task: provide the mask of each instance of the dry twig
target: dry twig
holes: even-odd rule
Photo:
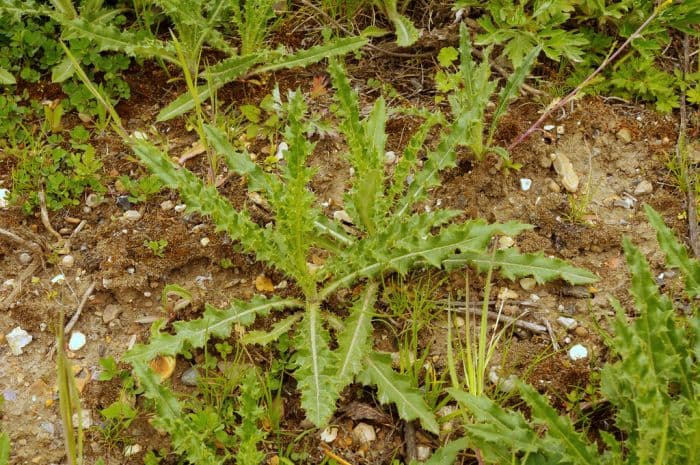
[[[75,312],[68,323],[64,326],[64,333],[69,333],[77,322],[89,298],[92,294],[95,288],[95,282],[91,282],[82,297]],[[48,353],[50,358],[54,356],[56,348],[55,342],[51,347]]]

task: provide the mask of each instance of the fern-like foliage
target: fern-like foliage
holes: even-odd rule
[[[330,420],[342,389],[355,380],[378,387],[380,400],[394,403],[401,418],[418,419],[426,430],[438,432],[436,419],[417,388],[393,370],[386,356],[372,351],[372,323],[379,279],[388,272],[403,274],[416,267],[442,268],[450,258],[449,266],[476,265],[485,254],[494,235],[517,235],[531,226],[519,223],[489,224],[482,220],[454,223],[458,210],[416,211],[416,204],[426,199],[429,190],[440,183],[440,171],[456,165],[455,150],[469,121],[461,117],[448,124],[444,115],[430,115],[418,130],[402,154],[393,177],[385,170],[385,155],[387,110],[385,100],[377,99],[366,117],[362,117],[357,97],[339,61],[331,61],[330,72],[336,92],[336,114],[347,143],[346,160],[355,169],[343,205],[355,226],[350,234],[338,220],[326,218],[316,206],[318,202],[309,185],[314,173],[307,161],[315,146],[307,138],[306,106],[301,92],[290,92],[281,107],[288,117],[284,137],[289,148],[284,152],[277,171],[267,173],[244,152],[237,151],[217,127],[204,125],[204,133],[212,147],[223,157],[231,171],[243,177],[251,191],[257,191],[269,204],[274,218],[264,228],[254,222],[247,210],[237,210],[217,191],[185,169],[172,164],[166,155],[145,140],[131,141],[138,157],[168,186],[178,189],[188,208],[210,217],[218,229],[227,233],[243,250],[292,278],[302,291],[303,299],[259,299],[235,303],[226,311],[208,307],[201,319],[175,323],[171,334],[155,327],[150,344],[136,346],[126,357],[133,363],[143,363],[159,354],[173,354],[204,346],[210,337],[227,338],[234,322],[245,326],[272,310],[293,307],[303,308],[303,315],[295,314],[277,324],[268,334],[256,332],[245,339],[251,343],[267,343],[290,330],[294,332],[293,374],[301,395],[301,404],[310,420],[319,427]],[[539,256],[521,256],[513,252],[495,265],[507,277],[534,274],[539,281],[563,278],[575,283],[593,276],[559,261]],[[338,343],[333,345],[323,304],[339,289],[356,285],[363,280],[367,281],[359,298],[351,306],[349,316],[344,320],[333,317]],[[433,150],[425,147],[427,133],[437,125],[447,124]],[[322,249],[325,263],[311,265],[311,257]]]
[[[559,416],[543,396],[524,383],[518,382],[519,392],[530,408],[533,422],[545,425],[545,435],[541,435],[517,412],[506,410],[487,398],[473,396],[458,390],[451,390],[450,394],[472,414],[476,423],[467,428],[468,446],[480,449],[487,463],[509,463],[513,457],[521,457],[519,463],[584,464],[631,464],[654,463],[675,464],[698,463],[700,457],[696,445],[700,439],[700,364],[700,316],[695,298],[699,289],[694,277],[699,261],[689,258],[687,252],[653,209],[646,207],[649,220],[657,231],[659,242],[670,263],[678,266],[684,278],[692,312],[686,321],[678,322],[678,315],[671,299],[660,292],[644,256],[626,237],[623,244],[632,281],[630,291],[634,299],[637,318],[631,323],[618,302],[613,302],[618,312],[613,324],[612,348],[618,360],[602,368],[601,391],[616,410],[616,426],[623,434],[615,436],[605,431],[599,431],[606,448],[602,453],[580,432],[576,431],[568,418]]]

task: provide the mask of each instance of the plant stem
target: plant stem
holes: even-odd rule
[[[576,97],[579,92],[592,81],[592,79],[596,76],[621,54],[622,51],[635,39],[640,37],[641,33],[653,20],[670,2],[667,1],[655,8],[648,18],[628,38],[613,54],[609,56],[582,82],[578,86],[562,99],[542,114],[540,118],[523,133],[514,140],[509,146],[507,150],[510,151],[526,139],[556,110],[564,106]]]

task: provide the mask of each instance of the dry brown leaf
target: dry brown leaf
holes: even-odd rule
[[[149,363],[149,367],[163,380],[168,379],[173,373],[176,363],[175,357],[170,356],[160,356],[154,359]]]
[[[264,275],[258,275],[255,280],[255,286],[258,291],[263,292],[274,292],[274,286],[271,280]]]

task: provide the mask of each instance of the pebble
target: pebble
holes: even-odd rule
[[[192,366],[183,372],[180,378],[182,383],[188,386],[195,387],[198,383],[198,379],[199,375],[196,367]]]
[[[278,146],[277,149],[276,154],[275,156],[278,161],[280,161],[284,159],[284,154],[289,150],[289,146],[286,142],[282,141]]]
[[[180,213],[186,210],[186,205],[184,204],[177,204],[179,205],[175,205],[174,210],[179,213]]]
[[[27,265],[32,262],[33,258],[32,255],[26,252],[24,252],[19,255],[19,262],[23,265]]]
[[[521,190],[526,191],[527,191],[531,188],[532,184],[532,180],[528,178],[522,178],[518,181],[520,181],[520,186]]]
[[[429,446],[423,445],[418,445],[416,448],[416,459],[421,462],[426,461],[432,454],[432,450]]]
[[[550,191],[554,193],[559,193],[561,192],[561,188],[554,180],[550,180],[547,186],[549,190]]]
[[[337,438],[338,434],[338,428],[336,427],[327,427],[321,432],[320,437],[322,441],[327,443],[331,443]]]
[[[174,202],[170,200],[165,200],[167,201],[163,201],[160,205],[160,208],[165,211],[167,211],[173,209],[175,205],[174,206]]]
[[[632,134],[630,130],[630,129],[623,127],[616,133],[616,137],[621,141],[625,143],[628,143],[632,141]]]
[[[22,327],[17,326],[9,333],[5,335],[6,342],[7,342],[13,355],[17,356],[23,353],[22,349],[28,345],[32,340],[32,336],[28,332],[21,328]]]
[[[103,312],[102,317],[104,323],[109,323],[114,320],[118,317],[122,310],[120,306],[115,304],[111,304],[106,306]]]
[[[570,359],[574,361],[587,358],[588,356],[588,349],[580,344],[576,344],[569,349],[568,354]]]
[[[558,125],[556,128],[556,132],[558,135],[562,135],[565,134],[565,127],[562,125]]]
[[[116,202],[119,207],[123,210],[127,211],[131,209],[133,205],[128,199],[128,195],[121,195],[117,197]]]
[[[653,189],[652,183],[646,180],[642,180],[636,187],[634,191],[635,196],[636,195],[642,195],[652,193]]]
[[[553,165],[555,170],[561,179],[561,182],[565,189],[570,192],[575,192],[578,190],[579,178],[573,169],[573,165],[567,156],[561,153],[556,153],[553,159]]]
[[[200,241],[201,246],[205,247],[210,243],[210,239],[206,237],[203,237]]]
[[[345,210],[338,210],[333,213],[333,218],[336,220],[344,222],[349,224],[353,224],[352,220]]]
[[[124,446],[123,455],[126,457],[132,456],[137,454],[141,452],[142,448],[139,444],[135,444],[131,445]]]
[[[0,208],[5,209],[8,207],[8,201],[7,199],[9,198],[10,192],[9,190],[4,188],[0,188]]]
[[[581,326],[577,326],[574,331],[576,335],[580,337],[584,337],[588,335],[588,331],[585,327]]]
[[[572,330],[576,328],[578,326],[578,322],[575,319],[561,316],[557,318],[557,322],[562,326],[568,330]]]
[[[140,212],[136,210],[126,210],[123,215],[124,219],[128,220],[129,221],[135,221],[139,220],[142,216]]]
[[[395,163],[397,159],[396,155],[394,151],[387,151],[385,154],[385,163],[386,165],[390,165]]]
[[[515,242],[513,238],[509,236],[501,236],[498,240],[498,248],[501,249],[505,249],[509,248],[513,246]]]
[[[68,345],[69,350],[73,352],[79,350],[85,346],[86,342],[86,337],[83,333],[78,331],[74,331],[71,335]]]
[[[623,198],[615,199],[613,203],[614,206],[621,207],[625,209],[630,209],[634,207],[636,202],[637,201],[633,198],[629,196],[624,196]]]
[[[85,202],[88,207],[93,208],[99,205],[103,200],[103,198],[95,193],[91,193],[86,197],[86,201]]]
[[[372,442],[376,440],[376,433],[374,429],[371,425],[361,422],[353,429],[352,434],[354,440],[358,442],[362,445],[367,445]]]
[[[526,291],[530,291],[534,289],[536,287],[537,283],[535,279],[533,278],[522,278],[519,282],[520,285],[522,289]]]
[[[72,268],[75,262],[75,258],[71,255],[66,255],[62,258],[61,263],[61,265],[66,268]]]
[[[549,169],[552,165],[552,158],[550,155],[544,154],[539,157],[538,162],[539,166],[543,168],[544,169]]]

